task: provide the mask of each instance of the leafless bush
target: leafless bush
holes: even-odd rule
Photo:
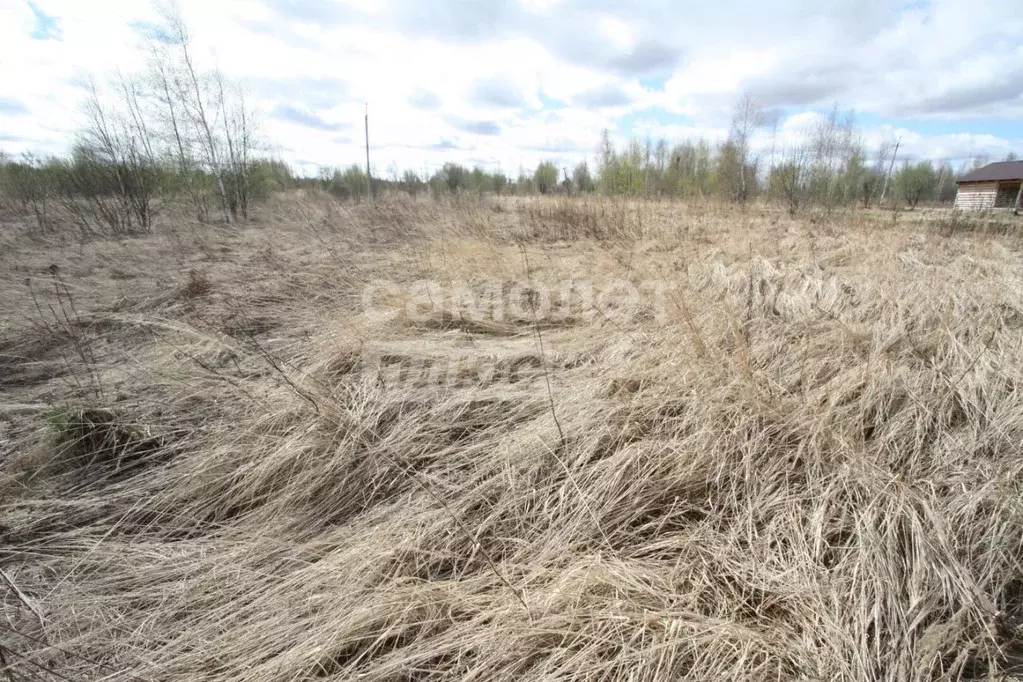
[[[527,238],[545,241],[573,241],[587,239],[602,241],[627,239],[640,236],[643,228],[638,213],[629,211],[629,203],[623,199],[590,199],[561,197],[543,201],[532,201],[523,204],[521,208],[527,229]]]

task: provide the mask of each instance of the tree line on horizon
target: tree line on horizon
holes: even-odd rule
[[[947,203],[955,199],[957,174],[987,162],[978,158],[957,171],[947,162],[896,160],[897,147],[890,141],[868,151],[850,116],[833,109],[781,149],[773,146],[769,155],[755,149],[751,140],[766,129],[763,109],[746,94],[735,107],[727,139],[715,145],[705,139],[668,140],[636,139],[617,147],[608,131],[603,133],[593,161],[582,160],[570,168],[548,159],[515,175],[449,162],[430,173],[402,172],[392,163],[385,177],[368,177],[360,165],[321,169],[315,177],[298,177],[287,164],[264,153],[268,145],[259,134],[259,122],[241,90],[218,70],[202,70],[195,62],[187,27],[178,12],[167,9],[149,41],[147,69],[133,77],[120,76],[107,90],[90,81],[84,106],[85,120],[68,156],[43,159],[26,155],[16,161],[0,153],[0,208],[34,217],[40,231],[50,227],[55,209],[86,234],[119,234],[148,232],[161,202],[185,203],[200,223],[246,221],[251,203],[290,188],[319,188],[342,200],[361,200],[367,196],[399,191],[413,195],[599,195],[656,198],[713,198],[742,204],[758,199],[781,203],[793,213],[811,207],[826,209],[900,203],[913,209],[921,202]]]
[[[767,155],[752,152],[749,143],[750,131],[737,131],[716,145],[703,138],[674,141],[635,138],[618,148],[605,130],[593,162],[585,159],[571,166],[544,159],[532,170],[520,168],[517,175],[448,161],[432,172],[400,171],[392,165],[385,177],[372,177],[373,194],[395,190],[413,195],[428,193],[438,197],[445,194],[496,195],[594,194],[651,198],[715,198],[741,203],[760,198],[782,203],[793,212],[806,207],[872,206],[881,202],[897,202],[912,208],[923,202],[948,203],[955,199],[957,176],[989,162],[986,157],[976,157],[956,168],[947,161],[896,159],[895,141],[888,141],[868,152],[856,132],[851,117],[842,117],[834,110],[803,136],[803,142]],[[315,178],[295,178],[294,183],[307,187],[319,187],[340,198],[359,200],[367,195],[367,177],[363,167],[355,163],[347,167],[321,167]]]
[[[593,164],[584,159],[570,168],[552,160],[543,160],[532,171],[520,167],[517,175],[449,162],[432,172],[419,173],[390,166],[387,178],[372,177],[372,192],[399,191],[409,193],[498,195],[595,194],[652,198],[716,198],[742,203],[759,198],[782,203],[793,213],[811,206],[830,210],[841,207],[903,204],[913,209],[922,202],[948,204],[956,198],[956,177],[989,162],[986,156],[974,157],[956,169],[947,161],[899,159],[896,140],[884,140],[876,149],[868,150],[855,126],[853,115],[833,108],[781,149],[773,144],[769,155],[753,150],[752,136],[766,127],[764,110],[745,93],[736,106],[727,139],[716,145],[703,138],[674,141],[636,138],[617,148],[607,130],[602,135]],[[323,189],[340,198],[357,199],[367,196],[367,176],[360,164],[340,168],[321,167],[316,178],[297,178],[296,183]]]

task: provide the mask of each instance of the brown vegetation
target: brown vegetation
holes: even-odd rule
[[[1023,661],[1023,458],[1023,242],[1010,230],[931,213],[847,212],[791,217],[784,209],[578,198],[431,201],[399,198],[351,207],[310,191],[253,207],[250,225],[212,227],[165,213],[144,238],[79,242],[0,225],[0,591],[4,592],[0,650],[12,679],[241,680],[637,679],[860,680],[1002,679]],[[662,284],[663,297],[622,297],[595,313],[582,307],[555,317],[537,292],[560,292],[564,282]],[[516,292],[516,312],[497,319],[464,309],[450,296],[424,307],[419,281]],[[390,382],[366,370],[367,348],[387,366],[430,368],[457,356],[459,371]],[[367,284],[387,280],[372,299],[380,315],[364,314]]]

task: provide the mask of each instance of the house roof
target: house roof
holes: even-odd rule
[[[998,162],[989,164],[964,175],[957,180],[958,183],[971,182],[984,182],[1023,179],[1023,161],[1008,161],[1004,162]]]

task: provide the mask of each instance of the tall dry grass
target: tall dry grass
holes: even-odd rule
[[[0,643],[12,679],[236,680],[627,679],[869,680],[1006,679],[1023,659],[1023,457],[1023,278],[1019,238],[873,213],[793,219],[776,210],[606,201],[392,202],[344,207],[319,196],[281,197],[245,230],[210,230],[170,225],[139,241],[42,244],[12,237],[4,262],[0,378],[3,607]],[[397,284],[390,304],[402,306],[416,279],[527,287],[571,281],[671,282],[661,309],[643,297],[605,313],[475,319],[446,300],[422,317],[363,315],[363,285],[381,278]],[[543,377],[514,382],[479,374],[393,385],[362,371],[369,346],[412,364],[467,356],[491,367],[528,361]]]

